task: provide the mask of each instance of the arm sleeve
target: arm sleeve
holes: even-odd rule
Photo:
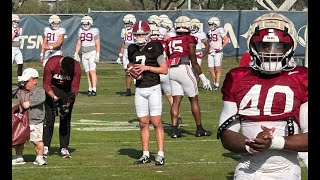
[[[236,114],[237,114],[237,106],[235,102],[225,101],[223,101],[223,107],[220,115],[219,122],[219,126],[224,123],[227,119]],[[234,122],[228,127],[228,129],[233,131],[238,132],[240,131],[240,122],[238,121]]]
[[[306,102],[300,106],[300,113],[299,118],[301,131],[304,133],[308,132],[308,102]]]
[[[75,93],[75,95],[77,95],[79,91],[80,82],[81,76],[81,69],[80,64],[75,61],[74,64],[75,62],[75,68],[74,75],[71,86],[72,86],[71,89],[71,91]]]
[[[52,77],[52,73],[49,67],[50,66],[46,66],[44,67],[43,80],[43,88],[45,91],[46,92],[52,91],[51,84]]]

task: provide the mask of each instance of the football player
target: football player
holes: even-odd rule
[[[292,57],[297,46],[297,33],[293,24],[289,19],[282,15],[277,13],[267,13],[254,20],[248,35],[247,44],[250,54],[253,60],[254,65],[234,68],[228,72],[225,79],[221,90],[222,94],[223,106],[219,121],[218,138],[220,138],[224,148],[235,153],[241,154],[241,159],[235,169],[234,179],[268,179],[280,179],[301,180],[301,171],[297,157],[298,151],[304,152],[308,151],[308,69],[304,67],[296,67],[289,64]]]
[[[163,14],[159,16],[160,22],[159,26],[157,27],[159,27],[160,37],[161,38],[163,39],[164,35],[168,33],[167,29],[164,27],[164,22],[163,24],[164,20],[168,20],[168,19],[170,20],[168,16],[164,14]]]
[[[165,41],[171,37],[177,36],[176,35],[175,28],[173,26],[173,22],[169,19],[165,19],[162,21],[162,25],[165,29],[166,27],[167,34],[165,34],[163,39],[165,40]]]
[[[167,41],[168,49],[167,51],[169,68],[169,76],[171,88],[171,92],[173,97],[173,104],[171,108],[171,114],[172,128],[171,137],[174,138],[182,137],[178,129],[178,118],[180,106],[184,94],[186,94],[191,104],[191,108],[197,128],[196,133],[196,137],[209,136],[213,133],[205,130],[202,126],[202,122],[200,108],[198,100],[198,87],[194,73],[192,71],[191,65],[196,72],[199,76],[203,84],[203,88],[207,90],[212,89],[209,81],[202,72],[201,68],[197,62],[195,53],[195,49],[197,42],[194,36],[190,36],[190,19],[185,16],[180,16],[175,20],[176,26],[176,31],[177,35],[168,39]]]
[[[56,55],[62,55],[62,46],[66,32],[66,28],[60,27],[61,20],[60,17],[56,15],[53,15],[49,17],[49,21],[50,27],[45,27],[44,30],[44,34],[43,41],[41,49],[40,57],[40,61],[43,62],[43,67],[46,63],[49,58]]]
[[[201,67],[202,59],[206,54],[208,54],[210,46],[208,40],[206,33],[201,30],[200,31],[201,23],[198,19],[195,18],[190,20],[191,26],[191,35],[194,36],[197,41],[196,50],[196,55],[197,61],[199,65]],[[198,76],[196,76],[197,80],[198,85],[200,81],[200,80]],[[202,47],[204,44],[204,52]]]
[[[78,32],[78,39],[75,52],[74,57],[77,61],[80,61],[80,58],[78,54],[81,47],[82,53],[82,62],[84,69],[86,73],[88,84],[88,96],[96,96],[97,75],[96,74],[96,63],[99,62],[100,54],[100,40],[99,29],[94,27],[92,27],[93,23],[93,19],[89,16],[84,16],[81,20],[81,27]]]
[[[122,64],[125,71],[126,89],[127,87],[125,95],[127,96],[131,96],[131,90],[132,78],[126,73],[127,69],[127,66],[129,62],[128,58],[128,54],[127,49],[129,45],[134,43],[133,38],[132,32],[132,28],[136,20],[135,16],[132,14],[126,14],[123,19],[124,27],[121,32],[121,36],[122,42],[119,54],[119,58],[116,60],[118,64]]]
[[[19,85],[21,81],[21,79],[23,68],[23,57],[20,48],[20,38],[19,40],[20,32],[20,26],[19,28],[20,19],[18,15],[14,14],[12,14],[12,65],[14,61],[16,62],[18,69],[17,67],[18,85]]]
[[[162,124],[162,97],[159,74],[167,74],[168,70],[167,64],[164,56],[163,47],[160,42],[150,42],[150,36],[151,34],[149,25],[143,21],[139,21],[133,25],[133,32],[134,44],[130,44],[128,48],[128,57],[130,64],[134,64],[138,73],[143,73],[143,79],[136,79],[135,100],[135,105],[136,113],[139,119],[139,122],[141,137],[143,153],[142,157],[134,162],[135,164],[148,163],[150,162],[149,141],[149,123],[150,117],[155,131],[156,141],[158,150],[158,154],[155,160],[155,165],[165,165],[164,152],[164,130]]]
[[[221,69],[223,54],[223,50],[228,43],[229,42],[229,38],[227,37],[227,33],[225,29],[221,26],[220,25],[220,21],[217,17],[213,17],[208,20],[209,29],[208,34],[207,33],[209,39],[210,49],[208,57],[208,66],[211,77],[213,81],[214,85],[213,90],[218,91],[220,87],[219,88],[221,76]]]
[[[170,84],[169,75],[167,74],[160,74],[160,80],[162,92],[165,94],[166,97],[171,107],[173,103],[173,98],[171,94],[171,88]],[[159,27],[153,24],[149,24],[151,32],[151,34],[150,38],[151,42],[159,42],[163,45],[164,51],[164,56],[167,63],[167,56],[166,54],[167,46],[166,42],[162,39],[160,37]],[[182,120],[179,113],[178,118],[178,125],[181,126],[182,126]]]

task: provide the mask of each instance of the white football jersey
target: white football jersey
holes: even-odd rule
[[[121,32],[121,37],[123,42],[124,40],[125,44],[125,48],[126,50],[129,45],[134,43],[133,35],[132,33],[133,29],[132,28],[129,30],[128,30],[125,28],[123,28]]]
[[[20,33],[21,32],[17,33],[15,38],[13,39],[12,40],[12,47],[19,47],[20,46],[20,42],[19,35],[20,37]],[[15,32],[19,31],[19,27],[15,28],[16,27],[12,27],[12,33]]]
[[[199,31],[195,33],[193,34],[194,33],[189,34],[193,36],[196,38],[197,42],[196,49],[198,50],[202,50],[202,43],[203,45],[202,41],[204,40],[207,40],[207,36],[203,31]]]
[[[213,30],[209,30],[208,33],[210,48],[210,50],[217,49],[221,47],[222,47],[223,42],[223,38],[227,33],[223,27],[218,27],[217,29]]]
[[[59,29],[54,30],[49,27],[45,27],[44,30],[44,35],[47,39],[47,43],[50,45],[51,44],[53,44],[57,42],[60,35],[62,35],[66,34],[66,29],[61,27],[57,28]]]
[[[82,46],[83,47],[95,46],[95,41],[98,37],[99,39],[99,33],[100,33],[98,28],[90,28],[89,30],[85,30],[81,28],[80,28],[78,32],[78,39],[80,39]]]

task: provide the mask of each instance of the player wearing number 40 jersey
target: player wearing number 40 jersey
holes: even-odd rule
[[[46,63],[49,58],[56,55],[62,55],[62,49],[61,51],[63,40],[64,42],[64,36],[66,32],[65,28],[60,27],[61,20],[59,16],[55,15],[53,15],[49,17],[49,21],[50,27],[45,27],[44,30],[44,35],[40,56],[40,61],[43,62],[44,67]]]
[[[74,57],[78,62],[80,62],[80,58],[78,54],[81,47],[82,53],[82,62],[84,69],[86,73],[88,84],[88,96],[96,96],[96,90],[97,82],[96,67],[96,63],[99,62],[100,54],[100,40],[99,29],[97,28],[92,27],[93,23],[93,19],[89,16],[84,16],[81,21],[81,27],[78,32],[78,39],[75,52]]]
[[[292,66],[291,58],[297,45],[297,33],[293,24],[289,19],[282,15],[277,13],[268,13],[257,18],[252,24],[248,32],[248,38],[247,43],[250,55],[254,64],[250,66],[234,68],[227,73],[221,90],[222,92],[223,106],[219,122],[218,136],[225,148],[235,153],[239,153],[242,157],[236,168],[234,176],[235,180],[250,179],[280,179],[301,180],[301,171],[297,157],[298,152],[308,152],[308,69],[304,67],[298,67]]]

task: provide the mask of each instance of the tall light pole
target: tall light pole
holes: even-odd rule
[[[191,10],[191,0],[188,0],[188,10]]]

